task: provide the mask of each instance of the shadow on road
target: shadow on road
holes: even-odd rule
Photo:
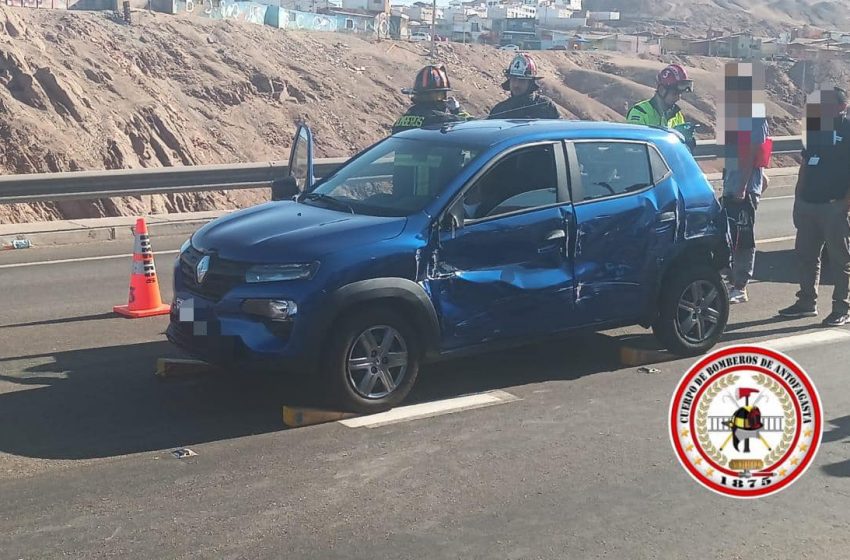
[[[754,279],[763,282],[770,282],[792,284],[798,284],[799,280],[797,264],[793,249],[772,251],[758,251],[756,256],[754,274]],[[827,262],[821,264],[821,277],[820,282],[821,286],[829,286],[833,285],[831,265]],[[793,301],[786,304],[790,305]]]
[[[248,376],[212,374],[163,381],[154,375],[157,358],[178,355],[170,344],[164,341],[131,345],[79,350],[32,356],[13,357],[0,360],[0,382],[6,385],[0,397],[0,451],[17,455],[54,459],[76,459],[105,457],[236,437],[282,429],[281,406],[285,396],[295,394],[297,386],[294,380],[267,375]],[[15,366],[17,361],[36,365]]]
[[[39,321],[4,325],[0,325],[0,329],[25,327],[36,326],[43,326],[92,321],[115,318],[117,314],[110,312],[106,313],[96,314],[91,315],[62,318],[57,318]]]
[[[442,399],[465,394],[555,380],[570,380],[596,373],[621,369],[615,339],[601,334],[582,334],[525,347],[429,365],[423,371],[409,399],[410,403]]]
[[[832,427],[823,433],[822,444],[833,443],[839,443],[843,445],[850,445],[850,416],[844,416],[827,421]],[[850,459],[822,466],[822,471],[828,475],[836,477],[850,477]]]
[[[0,451],[16,455],[48,459],[76,459],[99,458],[169,448],[283,430],[281,405],[322,406],[297,376],[244,374],[233,372],[160,380],[154,374],[156,358],[178,355],[170,344],[164,341],[0,359]],[[576,338],[469,359],[433,364],[424,368],[408,404],[548,380],[569,379],[617,368],[616,362],[599,356],[617,357],[615,352],[600,350],[608,338],[596,335]]]
[[[770,329],[748,330],[744,327],[733,325],[725,331],[719,344],[732,343],[745,339],[757,339],[752,342],[758,343],[763,338],[774,338],[782,336],[786,336],[802,334],[819,330],[823,328],[819,323],[807,323],[801,324],[798,322],[794,325],[774,328]],[[779,318],[772,322],[781,324],[789,321]]]

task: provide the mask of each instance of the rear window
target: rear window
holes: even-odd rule
[[[622,142],[577,142],[575,146],[584,194],[583,201],[600,199],[637,191],[653,186],[653,178],[646,145],[642,143]]]
[[[653,184],[657,184],[665,179],[672,173],[662,156],[653,145],[648,148],[653,180]]]

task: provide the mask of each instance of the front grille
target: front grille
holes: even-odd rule
[[[248,267],[246,264],[222,259],[212,253],[210,260],[209,269],[201,283],[197,282],[196,270],[198,262],[205,254],[191,247],[180,256],[180,271],[183,284],[188,290],[202,297],[216,301],[220,300],[226,293],[236,286],[245,282],[245,273]]]

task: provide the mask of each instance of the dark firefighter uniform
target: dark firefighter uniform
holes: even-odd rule
[[[463,111],[454,99],[447,99],[447,93],[451,89],[445,66],[438,66],[430,65],[421,69],[417,74],[413,88],[404,88],[403,92],[412,95],[414,104],[395,122],[392,128],[393,134],[406,130],[427,126],[468,120],[472,117]]]
[[[511,91],[511,78],[530,82],[526,93],[519,95],[512,94],[509,98],[495,105],[488,116],[489,119],[559,119],[560,115],[556,106],[552,100],[539,93],[539,80],[543,79],[538,74],[536,64],[528,54],[520,53],[515,56],[505,73],[506,81],[502,84],[502,88],[507,91]]]
[[[527,95],[517,96],[513,96],[495,105],[492,109],[488,118],[493,119],[558,119],[560,115],[553,101],[547,97],[535,91]]]
[[[401,131],[418,128],[430,125],[464,121],[467,120],[467,114],[462,112],[452,113],[445,102],[438,102],[436,103],[420,103],[412,106],[393,124],[392,133],[394,134]]]

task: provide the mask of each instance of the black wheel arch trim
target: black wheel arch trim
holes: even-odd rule
[[[690,266],[707,265],[718,271],[723,270],[728,266],[730,251],[722,237],[718,236],[705,236],[686,241],[675,251],[666,257],[659,271],[654,288],[654,294],[644,315],[641,325],[648,328],[658,316],[658,303],[664,283],[673,268],[684,262],[688,262]]]
[[[410,318],[422,339],[424,357],[433,358],[439,354],[440,323],[436,311],[430,298],[422,286],[406,278],[377,278],[354,282],[341,287],[330,293],[325,299],[319,314],[317,343],[320,343],[321,334],[331,328],[335,320],[353,306],[377,300],[402,300],[416,310],[415,316]]]

